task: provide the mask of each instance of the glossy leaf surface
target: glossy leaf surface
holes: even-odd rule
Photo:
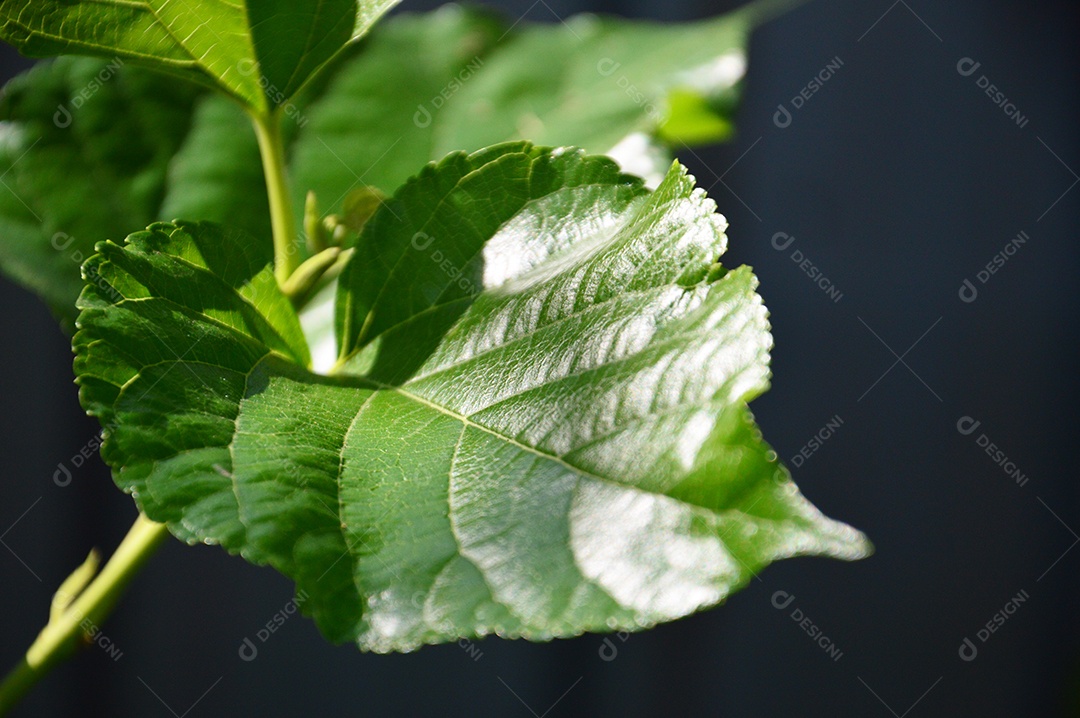
[[[384,652],[490,633],[541,639],[593,630],[635,630],[716,604],[771,561],[802,553],[857,559],[869,551],[862,534],[822,516],[801,496],[755,426],[745,403],[766,389],[770,340],[765,312],[748,269],[727,270],[715,262],[726,246],[725,221],[678,165],[654,193],[604,158],[516,143],[448,157],[404,185],[364,227],[337,295],[342,358],[332,377],[309,372],[292,310],[271,282],[270,258],[242,250],[247,238],[211,225],[158,225],[120,245],[107,243],[87,266],[75,360],[83,404],[109,428],[103,454],[144,510],[186,540],[215,542],[291,576],[310,599],[305,604],[328,637]]]

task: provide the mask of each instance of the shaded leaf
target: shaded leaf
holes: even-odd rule
[[[244,230],[266,243],[272,242],[269,207],[257,142],[248,119],[236,103],[226,98],[208,95],[199,102],[191,119],[191,129],[173,159],[166,180],[164,201],[155,219],[169,220],[181,217],[214,221]]]
[[[78,270],[99,240],[124,237],[132,226],[144,225],[157,218],[170,161],[187,134],[198,91],[190,86],[163,86],[158,75],[84,58],[64,58],[35,68],[11,81],[4,89],[0,115],[0,263],[6,274],[39,294],[69,327],[76,314],[74,303],[83,284]]]

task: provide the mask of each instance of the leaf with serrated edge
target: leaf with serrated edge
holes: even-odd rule
[[[343,357],[334,376],[316,376],[291,358],[281,321],[259,320],[262,304],[226,288],[249,285],[254,265],[218,278],[215,265],[188,257],[208,231],[224,257],[240,242],[208,225],[160,226],[90,260],[75,348],[82,402],[109,427],[103,454],[144,511],[186,540],[214,542],[292,577],[308,598],[304,605],[328,637],[385,652],[491,633],[541,640],[589,631],[635,630],[718,603],[773,560],[803,553],[857,559],[870,551],[861,533],[826,518],[803,499],[754,424],[746,403],[767,388],[769,337],[766,315],[748,268],[725,271],[714,262],[726,247],[725,221],[679,165],[653,193],[606,158],[515,143],[445,158],[406,184],[365,226],[339,292]]]

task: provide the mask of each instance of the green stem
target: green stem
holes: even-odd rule
[[[279,285],[283,285],[300,263],[301,257],[297,240],[296,223],[287,179],[284,146],[281,130],[280,115],[277,111],[266,114],[253,113],[252,118],[259,146],[267,189],[271,216],[275,262],[275,274]]]
[[[0,716],[6,715],[29,690],[56,665],[72,653],[86,634],[87,626],[94,631],[107,617],[134,576],[154,552],[168,534],[165,525],[154,522],[141,513],[117,550],[94,580],[63,609],[52,616],[29,649],[23,659],[0,684]]]

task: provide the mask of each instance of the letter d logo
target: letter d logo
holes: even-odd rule
[[[784,129],[791,125],[792,119],[792,115],[783,104],[779,104],[776,114],[774,113],[773,121],[776,126],[781,129]]]
[[[964,416],[959,419],[956,426],[959,433],[966,436],[972,434],[982,423],[968,416]]]
[[[610,58],[602,58],[597,65],[597,70],[600,75],[604,77],[608,77],[611,75],[621,67],[621,63],[619,63]]]
[[[422,251],[427,249],[431,245],[434,240],[434,238],[423,231],[415,233],[411,241],[412,246],[417,250]]]
[[[785,591],[780,590],[774,593],[771,600],[773,606],[778,609],[785,609],[794,601],[795,597]]]
[[[975,61],[971,58],[965,57],[958,61],[957,68],[958,73],[962,76],[967,77],[973,74],[981,65],[981,63]]]
[[[250,639],[245,637],[238,651],[239,657],[243,660],[249,662],[254,660],[257,656],[258,650],[254,643]]]
[[[418,105],[418,109],[413,118],[414,124],[421,129],[427,128],[432,123],[432,115],[423,104]]]
[[[53,117],[53,121],[55,126],[63,130],[72,124],[72,114],[64,104],[59,105],[57,110]]]
[[[794,241],[796,239],[792,236],[784,232],[778,232],[773,235],[771,242],[775,250],[782,251],[786,250]]]
[[[978,294],[977,288],[967,279],[965,279],[958,293],[959,297],[963,302],[968,303],[974,302]]]

